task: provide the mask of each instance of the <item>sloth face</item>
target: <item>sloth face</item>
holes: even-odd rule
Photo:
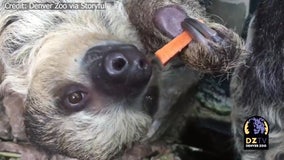
[[[133,45],[107,39],[100,39],[97,34],[66,32],[48,35],[39,48],[30,73],[32,78],[29,87],[26,103],[25,122],[27,134],[32,142],[47,150],[53,152],[58,151],[69,156],[85,159],[92,157],[95,159],[107,159],[107,157],[115,155],[118,151],[135,141],[139,140],[144,136],[151,121],[149,114],[150,104],[154,104],[156,100],[153,94],[157,93],[151,85],[155,78],[155,72],[147,57]]]

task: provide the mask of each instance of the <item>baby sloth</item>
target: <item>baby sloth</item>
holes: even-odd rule
[[[252,25],[253,33],[252,41],[247,43],[252,45],[248,48],[252,51],[244,55],[240,64],[235,71],[231,86],[232,96],[234,103],[232,114],[233,122],[233,129],[236,142],[236,146],[241,156],[242,160],[280,160],[284,159],[284,125],[284,78],[283,80],[284,72],[283,73],[284,52],[284,1],[280,0],[265,0],[260,2]],[[261,116],[266,120],[269,126],[269,149],[265,150],[244,150],[244,133],[243,129],[245,121],[251,116]],[[257,132],[257,128],[252,126],[256,132]]]
[[[201,66],[215,65],[230,62],[238,55],[239,39],[234,33],[223,26],[209,21],[205,16],[205,10],[197,0],[163,0],[159,1],[149,0],[118,0],[110,2],[103,2],[105,9],[101,10],[19,10],[6,8],[14,4],[31,3],[71,3],[75,1],[69,0],[55,0],[51,1],[39,0],[20,0],[14,1],[2,0],[0,10],[0,49],[1,61],[5,67],[5,76],[1,87],[9,87],[25,97],[25,127],[29,140],[40,148],[50,153],[57,153],[81,159],[115,159],[124,148],[143,138],[149,129],[155,109],[163,98],[158,99],[156,95],[159,86],[157,79],[167,79],[171,74],[159,74],[159,64],[152,60],[153,54],[146,54],[154,52],[185,29],[191,33],[195,41],[188,46],[183,52],[186,56],[189,64]],[[199,74],[190,70],[193,76],[187,82],[197,81]],[[198,57],[203,55],[208,60],[199,62]],[[204,23],[213,29],[207,27],[194,19],[202,19]],[[94,3],[94,1],[79,1],[75,3],[84,2]],[[216,54],[223,58],[216,59]]]

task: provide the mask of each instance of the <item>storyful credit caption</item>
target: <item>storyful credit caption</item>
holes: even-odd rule
[[[100,2],[98,3],[6,3],[4,4],[4,8],[7,10],[105,10],[106,8],[106,4],[109,2]]]

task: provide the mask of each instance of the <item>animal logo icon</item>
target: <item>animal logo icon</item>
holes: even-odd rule
[[[263,135],[267,135],[268,133],[268,125],[265,119],[261,117],[253,117],[249,119],[245,124],[245,134],[255,135],[259,135],[259,134]]]
[[[258,116],[254,116],[249,118],[245,121],[244,128],[244,149],[268,149],[268,144],[269,138],[268,133],[269,135],[269,127],[268,122],[262,117]]]

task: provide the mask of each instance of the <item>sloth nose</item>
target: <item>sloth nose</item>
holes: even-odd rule
[[[122,82],[129,81],[129,83],[136,83],[140,81],[143,81],[148,78],[149,75],[147,74],[150,70],[149,69],[151,68],[148,62],[144,56],[133,46],[127,45],[123,46],[119,46],[116,50],[111,50],[106,53],[107,55],[104,60],[104,65],[106,72],[111,79]]]
[[[90,49],[87,53],[89,59],[93,59],[89,57],[97,57],[101,55],[99,59],[91,61],[90,69],[93,80],[98,89],[99,89],[110,94],[116,94],[127,95],[141,92],[141,91],[148,83],[150,79],[152,72],[152,68],[145,55],[140,52],[135,46],[126,44],[113,44],[109,45],[97,46]]]

